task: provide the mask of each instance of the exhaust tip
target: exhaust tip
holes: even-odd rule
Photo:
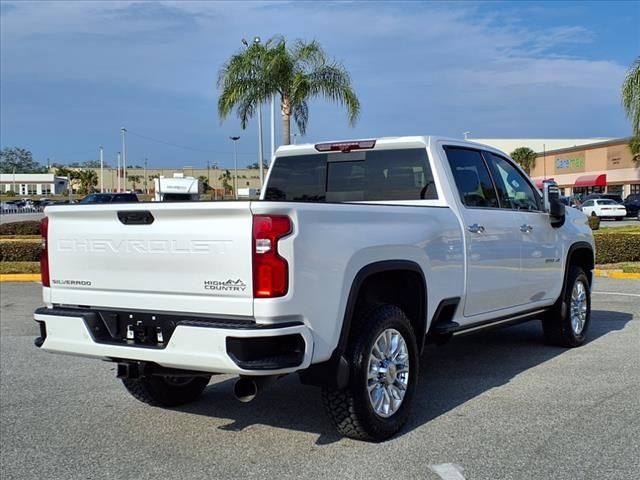
[[[241,402],[246,403],[251,402],[256,396],[258,392],[258,386],[254,380],[246,378],[240,378],[235,383],[233,392],[236,399]]]

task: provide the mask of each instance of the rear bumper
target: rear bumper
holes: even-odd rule
[[[161,348],[154,348],[147,345],[130,345],[106,343],[97,340],[88,327],[92,322],[91,312],[41,308],[34,313],[34,320],[40,324],[41,335],[34,343],[45,351],[116,361],[130,360],[155,363],[163,367],[206,372],[251,375],[268,375],[289,373],[305,369],[310,366],[313,350],[313,338],[310,330],[303,324],[287,324],[283,327],[258,325],[252,328],[245,325],[240,328],[223,328],[199,324],[177,325],[166,345]]]

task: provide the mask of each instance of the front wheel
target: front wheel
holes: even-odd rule
[[[583,269],[576,266],[570,266],[567,282],[559,300],[554,306],[547,311],[543,320],[543,329],[545,338],[548,343],[565,347],[576,347],[581,345],[585,342],[587,330],[590,323],[591,303],[589,281]]]
[[[183,405],[196,399],[203,391],[208,384],[210,379],[210,375],[206,375],[194,377],[158,376],[150,375],[132,379],[122,379],[123,384],[130,394],[138,400],[144,403],[155,406],[168,407]]]
[[[382,305],[360,319],[354,327],[346,354],[347,359],[350,364],[350,385],[344,389],[323,388],[322,398],[327,412],[340,434],[356,439],[372,441],[382,441],[397,433],[407,421],[416,386],[418,374],[418,350],[414,331],[404,312],[394,305]]]

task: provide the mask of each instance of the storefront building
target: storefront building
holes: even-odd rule
[[[544,179],[552,179],[556,182],[565,196],[584,195],[591,193],[607,193],[620,195],[624,199],[630,194],[640,194],[640,162],[634,162],[629,146],[629,137],[590,144],[538,153],[535,166],[530,173],[533,180],[540,185]]]
[[[68,179],[65,177],[60,177],[53,174],[21,174],[0,174],[0,193],[6,194],[8,192],[12,192],[17,195],[24,196],[36,196],[59,195],[65,193],[68,188]]]

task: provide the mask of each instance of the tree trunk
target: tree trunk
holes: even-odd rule
[[[290,100],[288,96],[283,94],[281,100],[281,109],[282,125],[283,145],[288,145],[291,143],[290,138],[290,131],[291,109]]]

